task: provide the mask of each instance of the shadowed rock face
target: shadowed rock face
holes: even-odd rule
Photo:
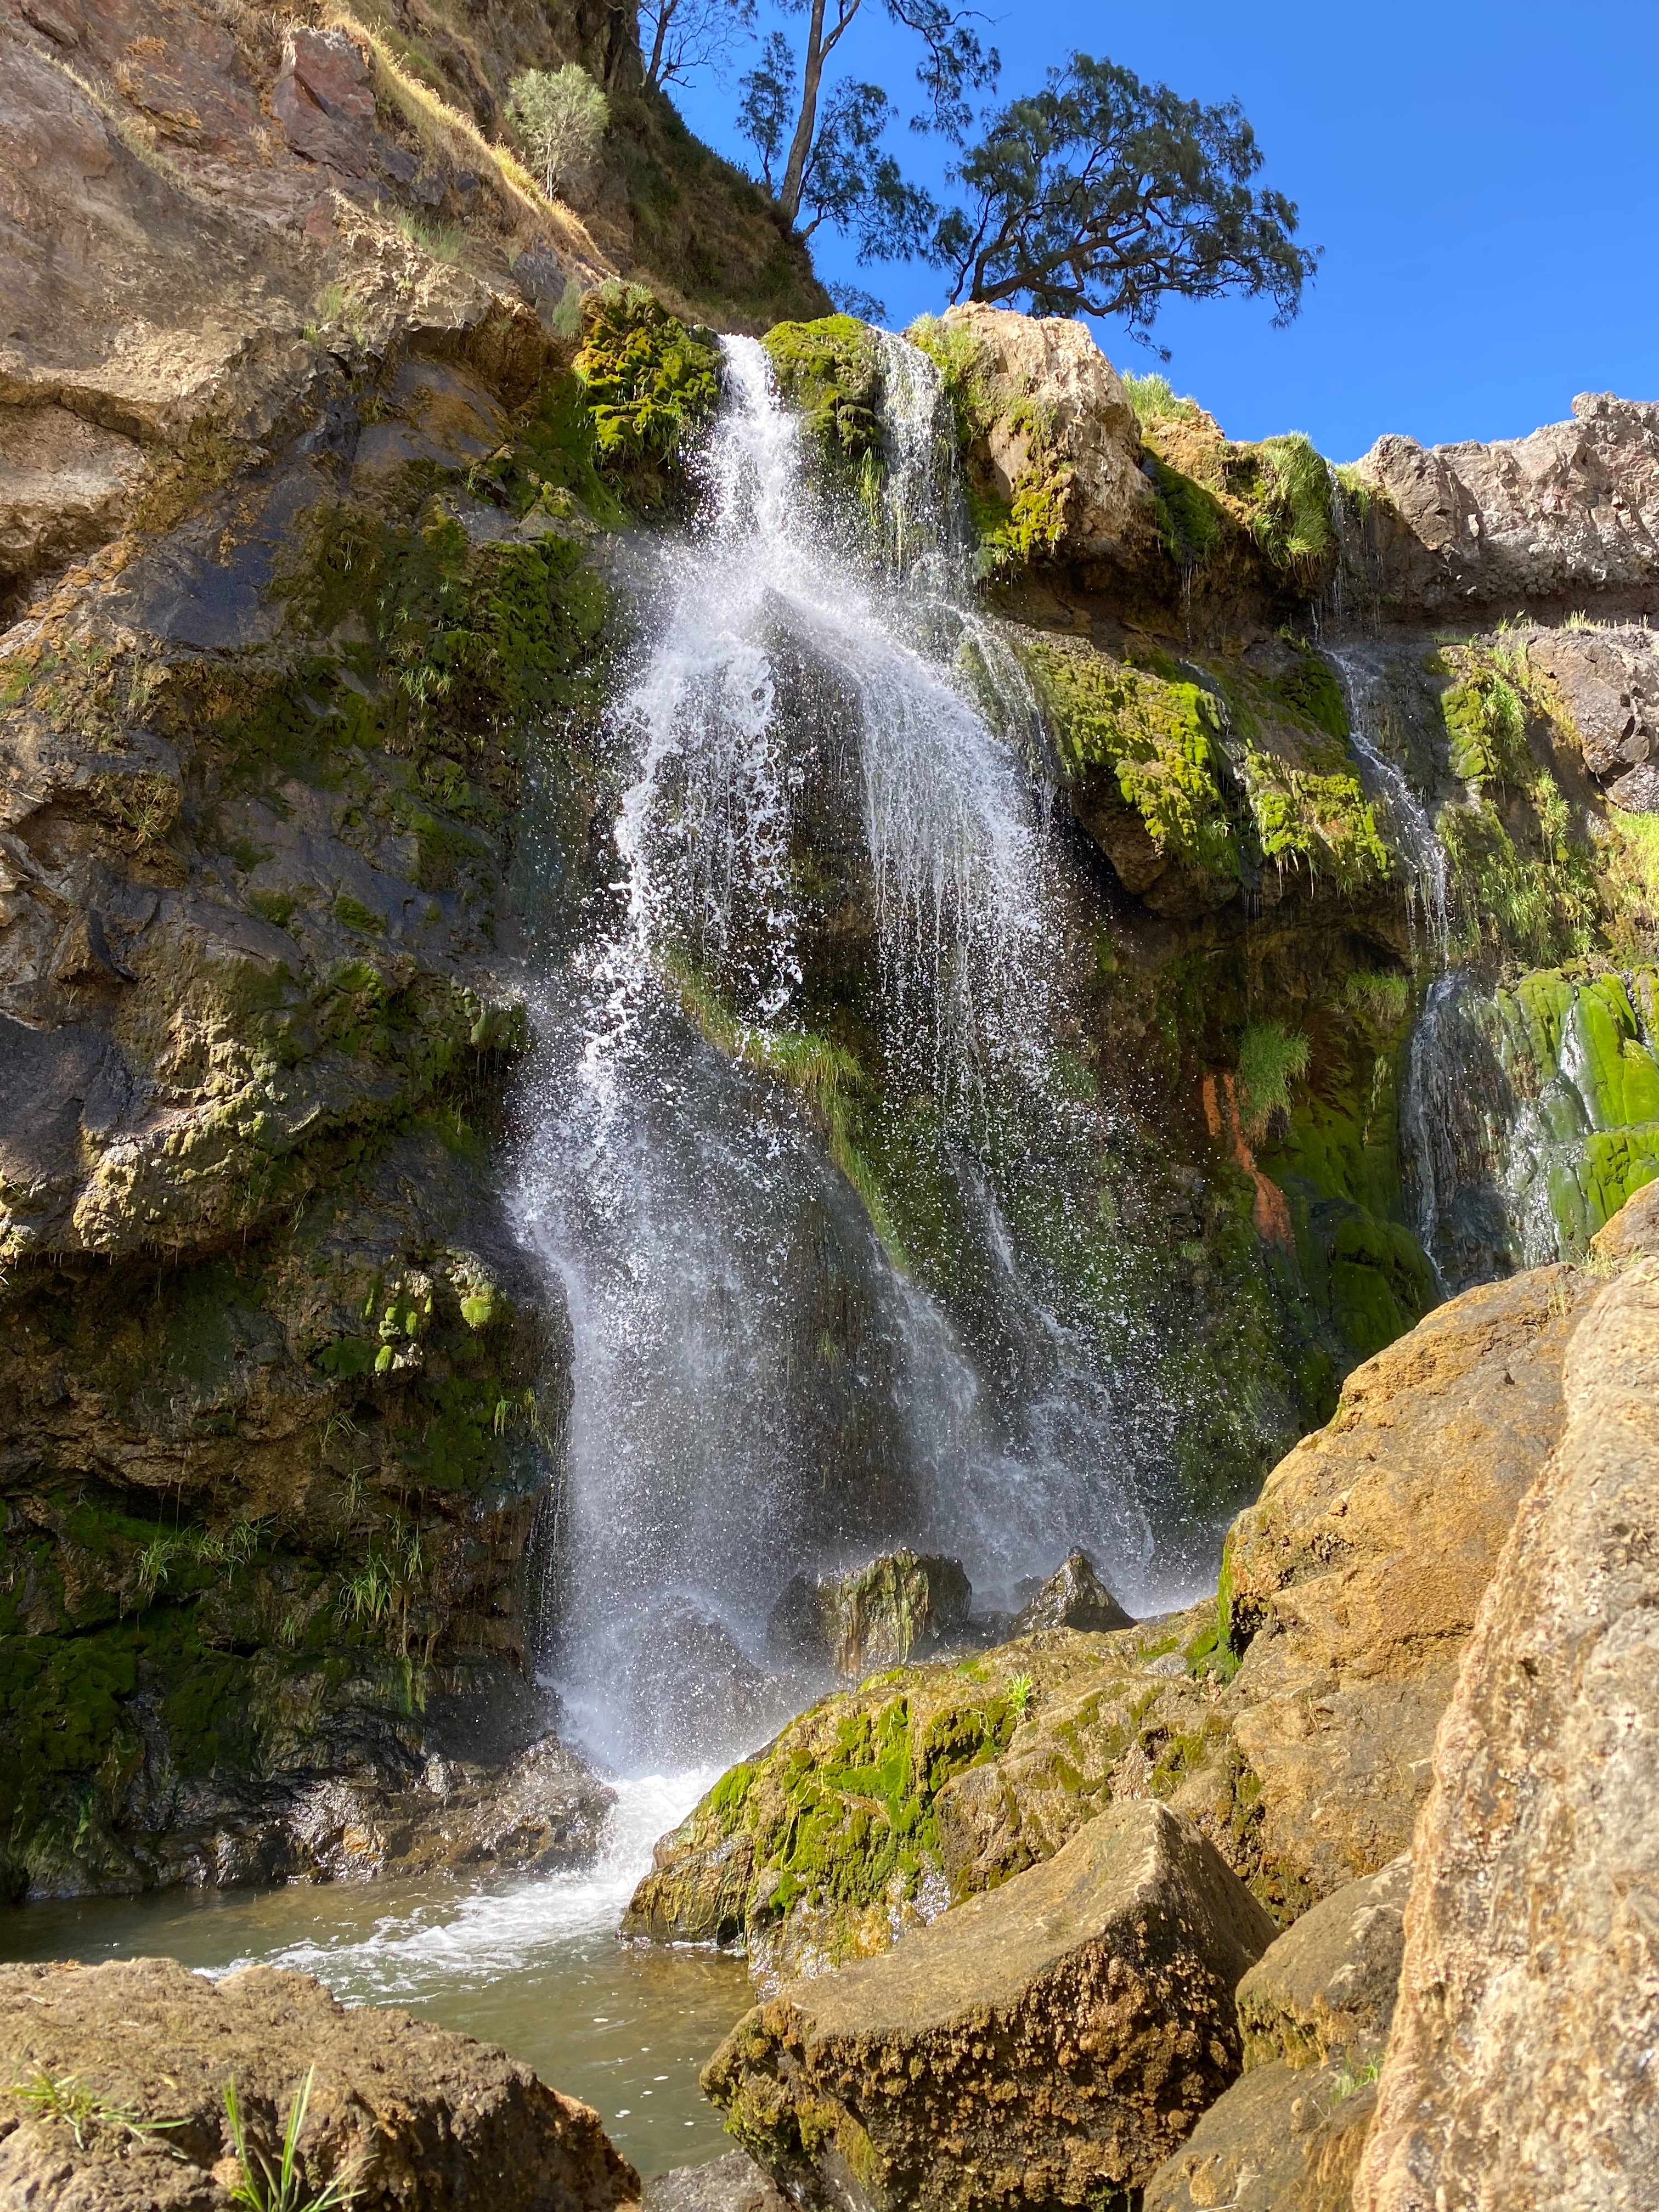
[[[1659,1600],[1652,1532],[1659,1522],[1659,1256],[1637,1259],[1603,1291],[1575,1336],[1564,1378],[1567,1422],[1555,1457],[1528,1493],[1487,1593],[1435,1745],[1433,1790],[1418,1826],[1400,2001],[1355,2202],[1358,2212],[1432,2212],[1443,2204],[1476,2204],[1500,2212],[1544,2204],[1630,2208],[1655,2202],[1659,2160],[1649,2059],[1659,2027],[1653,1902],[1659,1881],[1654,1752]]]
[[[954,1911],[885,1957],[807,1984],[791,1984],[738,2027],[704,2072],[703,2087],[727,2112],[727,2125],[799,2202],[875,2209],[1042,2206],[1138,2187],[1238,2066],[1239,2043],[1231,1992],[1272,1938],[1272,1923],[1189,1823],[1161,1807],[1139,1804],[1105,1813],[1050,1862]]]
[[[35,2102],[10,2100],[0,2142],[0,2196],[8,2204],[47,2203],[78,2212],[227,2212],[244,2177],[224,2105],[225,2087],[234,2083],[250,2150],[279,2162],[288,2115],[308,2072],[313,2075],[300,2146],[307,2202],[332,2177],[352,2176],[363,2212],[455,2212],[483,2203],[509,2212],[610,2212],[638,2201],[639,2178],[609,2143],[592,2110],[556,2094],[502,2051],[391,2011],[343,2008],[311,1977],[255,1967],[213,1983],[166,1959],[84,1966],[54,1965],[0,1968],[0,2065],[8,2081],[74,2080],[83,2098],[69,2118]]]
[[[1403,1940],[1402,1913],[1410,1887],[1410,1863],[1404,1856],[1376,1875],[1349,1886],[1310,1910],[1243,1977],[1236,1993],[1246,2071],[1206,2112],[1190,2137],[1146,2185],[1146,2212],[1203,2212],[1224,2204],[1232,2212],[1348,2212],[1353,2180],[1375,2106],[1375,2082],[1395,2008]]]

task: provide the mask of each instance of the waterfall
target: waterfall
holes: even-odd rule
[[[1179,1595],[1155,1575],[1147,1496],[1173,1416],[1122,1365],[1133,1316],[1115,1315],[1116,1350],[1016,1248],[998,1194],[1042,1142],[1060,1146],[1079,1111],[1048,1093],[1069,921],[1063,843],[1051,830],[1033,704],[1013,654],[969,599],[965,534],[945,398],[934,365],[899,339],[884,339],[890,451],[874,548],[823,510],[796,422],[777,399],[762,346],[728,337],[724,401],[702,463],[702,520],[661,550],[641,592],[641,646],[608,719],[608,740],[630,765],[613,827],[614,877],[569,964],[544,989],[518,1198],[524,1233],[564,1284],[575,1344],[551,1670],[574,1734],[625,1771],[727,1753],[762,1739],[800,1689],[768,1675],[765,1614],[790,1576],[906,1540],[962,1555],[978,1590],[994,1600],[1082,1542],[1131,1604]],[[921,1128],[963,1239],[957,1293],[942,1304],[891,1253],[843,1116],[859,1065],[821,1030],[815,976],[837,972],[896,1115]]]
[[[1416,794],[1401,768],[1383,750],[1380,739],[1384,687],[1381,677],[1358,649],[1326,645],[1322,650],[1337,671],[1345,696],[1352,747],[1360,763],[1363,783],[1372,799],[1382,806],[1394,834],[1395,847],[1408,870],[1407,910],[1414,940],[1417,915],[1420,908],[1437,963],[1443,969],[1450,957],[1447,860],[1431,813]]]
[[[1510,1272],[1516,1264],[1536,1264],[1516,1234],[1505,1170],[1516,1105],[1507,1076],[1480,1018],[1488,1006],[1466,974],[1454,969],[1431,982],[1412,1032],[1401,1112],[1401,1146],[1404,1182],[1413,1227],[1444,1296]]]

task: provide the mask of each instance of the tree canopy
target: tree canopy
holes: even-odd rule
[[[1252,187],[1263,160],[1253,131],[1236,100],[1206,107],[1112,63],[1076,52],[1041,92],[1006,105],[951,173],[967,201],[939,219],[929,252],[955,276],[954,299],[1027,303],[1036,313],[1121,318],[1137,333],[1149,330],[1165,296],[1206,298],[1229,292],[1273,298],[1280,326],[1294,318],[1319,256],[1297,244],[1297,208],[1279,191]]]

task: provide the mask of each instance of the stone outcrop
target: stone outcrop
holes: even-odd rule
[[[1377,524],[1381,601],[1391,614],[1550,605],[1564,614],[1593,599],[1609,600],[1628,613],[1659,607],[1659,405],[1585,393],[1574,399],[1571,421],[1540,428],[1524,438],[1425,448],[1408,437],[1385,435],[1356,466],[1356,475],[1378,495],[1384,511]]]
[[[1607,1286],[1579,1327],[1566,1360],[1565,1430],[1555,1457],[1528,1492],[1486,1598],[1434,1748],[1434,1786],[1418,1826],[1400,1999],[1354,2204],[1358,2212],[1435,2212],[1441,2205],[1633,2207],[1652,2202],[1659,2185],[1659,2148],[1647,2059],[1659,2027],[1653,1902],[1659,1882],[1654,1781],[1658,1583],[1651,1534],[1659,1519],[1659,1258],[1636,1258]]]
[[[961,1632],[968,1620],[972,1589],[960,1561],[902,1549],[879,1557],[861,1568],[837,1575],[796,1575],[772,1608],[768,1623],[768,1644],[784,1661],[832,1668],[842,1676],[857,1678],[873,1669],[923,1656]]]
[[[1409,1843],[1413,1814],[1427,1792],[1433,1737],[1483,1593],[1523,1495],[1560,1436],[1562,1361],[1596,1285],[1570,1268],[1548,1268],[1463,1293],[1349,1378],[1337,1416],[1284,1460],[1230,1534],[1223,1567],[1230,1638],[1244,1659],[1230,1694],[1237,1703],[1232,1740],[1261,1787],[1253,1847],[1298,1877],[1310,1901],[1385,1864]]]
[[[1041,559],[1091,564],[1125,564],[1155,544],[1152,493],[1140,468],[1139,428],[1121,380],[1083,323],[1062,319],[1036,319],[978,303],[949,308],[939,327],[972,360],[968,376],[978,434],[967,456],[969,468],[1010,512],[1010,528],[1025,551]]]
[[[333,2179],[352,2188],[362,2212],[454,2212],[484,2203],[507,2212],[616,2212],[639,2201],[639,2178],[611,2145],[591,2108],[559,2095],[502,2051],[392,2011],[343,2008],[312,1978],[258,1966],[212,1983],[168,1960],[137,1960],[90,1967],[54,1965],[0,1968],[0,2073],[9,2085],[0,2102],[0,2201],[10,2207],[50,2203],[65,2212],[228,2212],[242,2185],[264,2180],[243,2167],[225,2104],[232,2085],[250,2156],[279,2165],[287,2121],[307,2079],[311,2087],[298,2142],[305,2203]]]
[[[1375,2108],[1375,2085],[1395,2008],[1403,1944],[1403,1910],[1410,1888],[1410,1862],[1403,1856],[1380,1874],[1348,1886],[1312,1908],[1270,1948],[1237,1984],[1237,2000],[1245,2072],[1205,2113],[1189,2139],[1146,2185],[1146,2212],[1206,2212],[1224,2205],[1232,2212],[1348,2212],[1355,2175]]]
[[[1220,1603],[1111,1633],[1044,1631],[988,1652],[969,1667],[915,1667],[817,1705],[721,1780],[658,1851],[624,1921],[625,1932],[661,1940],[745,1941],[760,1988],[882,1950],[955,1902],[994,1887],[1057,1852],[1107,1806],[1152,1798],[1185,1814],[1281,1922],[1398,1856],[1428,1789],[1434,1735],[1481,1596],[1522,1497],[1561,1432],[1561,1359],[1598,1285],[1593,1273],[1556,1267],[1462,1294],[1353,1373],[1332,1422],[1284,1459],[1228,1538]]]
[[[1239,2042],[1231,1992],[1273,1936],[1272,1923],[1189,1823],[1162,1807],[1141,1803],[1105,1812],[1050,1862],[951,1913],[885,1957],[782,1990],[739,2024],[703,2073],[704,2089],[726,2112],[728,2126],[799,2203],[889,2212],[1075,2203],[1139,2186],[1238,2068]]]
[[[1073,1549],[1058,1570],[1031,1595],[1012,1622],[1010,1632],[1014,1638],[1060,1627],[1087,1632],[1108,1632],[1133,1627],[1134,1622],[1101,1580],[1085,1553]]]

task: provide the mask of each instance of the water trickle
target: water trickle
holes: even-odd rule
[[[526,1231],[564,1283],[576,1346],[551,1666],[575,1733],[622,1770],[730,1753],[759,1740],[804,1691],[766,1672],[766,1609],[794,1571],[858,1558],[901,1538],[958,1553],[988,1596],[1083,1542],[1133,1602],[1153,1544],[1131,1467],[1155,1449],[1162,1408],[1125,1411],[1109,1356],[1035,1278],[1001,1217],[992,1156],[1021,1157],[1021,1118],[1048,1137],[1065,1118],[1047,1090],[1066,934],[1062,848],[1050,831],[1034,702],[1001,634],[972,605],[945,398],[935,366],[898,339],[884,340],[889,457],[873,550],[823,508],[757,342],[728,338],[726,393],[705,460],[703,520],[662,555],[643,595],[641,649],[610,718],[612,742],[632,765],[615,823],[616,874],[607,908],[546,997],[520,1199]],[[865,1079],[814,1024],[814,978],[828,963],[868,1029],[893,1111],[921,1110],[972,1254],[949,1312],[885,1250],[837,1115],[841,1085]]]
[[[1481,1019],[1487,1005],[1467,974],[1453,969],[1431,982],[1412,1032],[1400,1119],[1403,1178],[1413,1231],[1431,1263],[1441,1293],[1446,1296],[1510,1271],[1520,1257],[1504,1170],[1516,1102]]]
[[[1325,645],[1323,652],[1337,671],[1345,696],[1352,747],[1360,763],[1362,781],[1370,796],[1383,808],[1396,847],[1408,870],[1408,920],[1414,937],[1419,908],[1437,960],[1443,969],[1449,961],[1450,945],[1447,860],[1432,816],[1380,742],[1385,690],[1381,673],[1358,647]]]

